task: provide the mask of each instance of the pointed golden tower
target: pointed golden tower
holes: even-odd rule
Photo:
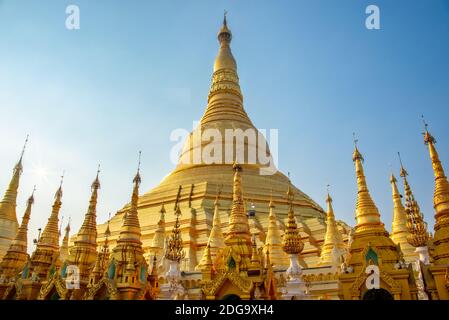
[[[392,197],[394,206],[393,211],[392,231],[390,237],[394,242],[395,244],[399,245],[404,255],[404,258],[407,263],[415,262],[417,258],[417,254],[415,253],[415,249],[407,240],[410,234],[407,225],[407,214],[402,202],[402,195],[399,193],[397,185],[397,180],[395,176],[391,173],[390,181],[392,188]]]
[[[0,202],[0,261],[9,247],[18,230],[18,222],[16,212],[16,202],[20,178],[23,168],[22,161],[28,139],[27,135],[19,160],[15,166],[13,171],[13,175],[3,198]]]
[[[250,263],[252,249],[251,236],[249,229],[248,216],[246,215],[243,197],[241,171],[242,173],[242,167],[238,164],[234,164],[233,168],[234,172],[233,195],[231,211],[228,230],[225,240],[226,246],[230,247],[234,254],[240,256],[240,260],[239,271],[247,271]]]
[[[336,221],[332,204],[332,198],[328,192],[326,200],[327,204],[327,225],[325,239],[322,249],[320,259],[320,265],[323,265],[337,267],[340,262],[339,258],[344,252],[346,247],[343,241],[341,233],[338,229]]]
[[[289,205],[286,228],[283,238],[283,249],[285,253],[289,255],[290,259],[290,265],[287,271],[287,276],[290,277],[295,278],[300,276],[302,272],[301,268],[298,262],[299,255],[302,251],[304,247],[297,225],[297,223],[293,207],[293,199],[294,195],[291,188],[291,184],[289,184],[287,192],[287,198]]]
[[[202,273],[202,282],[206,283],[211,280],[213,275],[215,271],[213,265],[212,257],[211,255],[210,244],[208,243],[205,248],[203,257],[202,261],[198,266],[198,271],[199,269]]]
[[[160,216],[159,220],[157,224],[157,229],[156,229],[152,240],[151,247],[151,255],[157,259],[157,260],[161,260],[162,258],[164,247],[165,246],[166,232],[165,216],[166,212],[164,204],[162,204],[160,211]]]
[[[257,271],[261,272],[261,268],[262,268],[260,252],[258,250],[257,245],[256,236],[257,235],[253,234],[252,243],[252,249],[250,269],[252,271]],[[270,256],[270,253],[267,249],[267,255]]]
[[[391,299],[402,300],[416,299],[416,285],[408,279],[413,279],[412,270],[397,268],[398,263],[401,259],[401,253],[395,243],[390,239],[389,235],[380,219],[380,214],[369,192],[367,185],[362,163],[364,158],[359,151],[357,145],[357,140],[354,139],[355,145],[353,156],[356,172],[358,191],[356,206],[356,224],[352,242],[349,249],[349,266],[350,272],[346,270],[342,270],[339,278],[339,295],[341,299],[350,300],[366,299],[373,294],[378,294],[371,289],[383,289],[386,295],[390,295]],[[368,287],[365,281],[371,271],[367,271],[367,267],[379,269],[379,288]]]
[[[109,237],[111,233],[109,226],[110,217],[109,217],[107,225],[105,232],[105,240],[98,253],[96,258],[95,265],[90,274],[90,276],[88,288],[91,288],[99,282],[106,270],[109,259],[110,254],[109,245]]]
[[[96,216],[96,210],[98,195],[98,191],[100,188],[99,174],[100,168],[98,167],[96,176],[91,186],[91,194],[88,209],[85,215],[83,223],[75,238],[74,243],[70,251],[68,262],[69,265],[77,265],[79,272],[79,289],[75,290],[73,298],[79,299],[84,295],[89,279],[90,273],[95,265],[97,254],[97,239]]]
[[[219,207],[219,198],[220,192],[217,192],[216,198],[214,204],[214,212],[213,219],[212,228],[210,232],[207,244],[209,247],[209,253],[204,250],[202,258],[196,268],[197,270],[201,270],[208,262],[208,255],[210,254],[212,261],[214,262],[218,256],[222,256],[225,246],[225,242],[221,227],[221,223]]]
[[[32,206],[34,202],[34,189],[31,195],[27,201],[27,206],[24,214],[22,218],[22,222],[15,237],[12,242],[8,250],[0,264],[0,278],[2,283],[7,283],[13,279],[17,278],[18,275],[23,268],[28,259],[27,248],[27,237],[28,225],[30,218]],[[0,297],[2,297],[4,290],[2,290],[2,286],[0,282]]]
[[[449,183],[438,155],[435,145],[436,141],[434,137],[429,133],[427,124],[425,124],[424,142],[428,147],[435,178],[434,201],[435,216],[434,235],[434,243],[435,247],[433,256],[435,264],[440,265],[449,265]]]
[[[69,243],[70,229],[71,231],[70,224],[70,219],[69,222],[66,227],[65,230],[65,234],[62,241],[60,249],[59,260],[61,265],[66,261],[69,255]]]
[[[137,208],[138,207],[139,187],[141,182],[140,171],[140,157],[141,153],[139,151],[139,163],[136,175],[133,180],[133,190],[129,209],[124,216],[118,239],[116,245],[112,251],[108,269],[108,273],[104,275],[112,285],[115,291],[109,293],[111,299],[128,300],[153,299],[150,293],[151,289],[148,282],[148,265],[144,257],[141,239],[141,231]],[[87,296],[89,300],[94,298],[102,288],[96,286],[90,290]]]
[[[416,248],[416,253],[418,253],[420,260],[427,264],[428,264],[430,259],[427,246],[429,239],[429,235],[427,230],[427,226],[425,222],[418,203],[415,199],[407,178],[408,173],[404,167],[399,152],[398,154],[401,166],[400,175],[403,179],[405,195],[405,210],[407,222],[406,223],[408,233],[407,236],[407,240],[410,245]]]
[[[274,269],[284,269],[289,266],[289,262],[288,258],[282,248],[282,242],[281,231],[279,227],[277,222],[277,218],[274,210],[275,208],[272,198],[271,197],[269,204],[269,221],[267,234],[266,236],[264,250],[269,253],[269,257],[273,264]]]
[[[56,262],[59,256],[59,233],[58,229],[59,213],[62,204],[61,200],[62,196],[62,185],[63,179],[61,179],[60,185],[56,192],[51,214],[45,227],[37,243],[36,249],[31,256],[31,265],[32,273],[36,274],[38,278],[42,281],[46,279],[51,266]]]

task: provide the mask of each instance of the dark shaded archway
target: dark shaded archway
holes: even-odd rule
[[[238,295],[234,294],[229,294],[224,296],[223,296],[221,300],[225,300],[232,301],[241,300],[241,299]]]
[[[371,289],[364,293],[362,300],[394,300],[394,298],[392,294],[388,291],[384,289]]]

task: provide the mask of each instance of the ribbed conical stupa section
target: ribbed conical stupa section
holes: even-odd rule
[[[337,266],[340,262],[339,257],[344,253],[345,245],[343,241],[341,233],[338,229],[332,204],[332,199],[329,193],[326,198],[327,206],[327,225],[325,239],[322,249],[320,259],[320,265]]]
[[[442,264],[446,265],[449,264],[449,184],[435,146],[436,141],[426,128],[426,131],[424,136],[424,140],[428,147],[435,178],[434,201],[435,216],[434,235],[434,243],[435,247],[433,257],[436,264]]]
[[[268,228],[265,241],[264,251],[268,253],[274,269],[286,269],[289,265],[289,261],[288,257],[283,250],[282,245],[282,240],[281,231],[278,224],[273,201],[270,201],[269,206],[269,221]]]
[[[385,230],[383,225],[380,220],[380,215],[377,207],[372,199],[367,186],[366,180],[362,163],[363,162],[363,158],[359,151],[357,146],[354,151],[353,158],[355,165],[357,181],[358,192],[357,196],[356,211],[356,221],[355,232],[362,232],[373,229],[378,230]]]
[[[66,261],[69,256],[69,240],[71,227],[70,229],[70,223],[68,223],[65,229],[65,233],[61,244],[60,249],[59,259],[61,264],[62,264]]]
[[[157,228],[154,234],[152,241],[151,247],[156,251],[162,251],[164,247],[166,237],[165,218],[166,211],[164,206],[163,204],[160,210],[160,215],[159,220],[157,224]]]
[[[77,266],[79,270],[80,281],[85,282],[89,279],[89,273],[92,269],[95,263],[97,255],[97,240],[96,217],[96,209],[98,197],[98,191],[100,187],[99,174],[97,170],[97,174],[91,186],[91,194],[88,209],[81,227],[75,238],[74,244],[70,251],[69,263]]]
[[[139,193],[139,186],[141,182],[140,172],[137,173],[133,180],[133,190],[132,194],[131,199],[130,209],[128,210],[123,218],[123,223],[121,228],[119,237],[116,248],[125,244],[130,243],[137,245],[136,248],[140,246],[141,250],[141,232],[137,209]]]
[[[206,250],[203,251],[203,255],[201,260],[196,268],[198,270],[202,270],[204,266],[208,264],[209,254],[212,261],[215,261],[216,257],[223,252],[223,250],[225,247],[225,241],[222,230],[221,223],[219,207],[218,195],[214,203],[214,213],[212,227],[209,236],[207,245],[209,252]]]
[[[409,232],[407,226],[407,218],[405,209],[402,202],[402,198],[397,186],[397,181],[396,177],[392,174],[390,178],[390,182],[392,187],[393,211],[392,231],[390,235],[391,239],[398,245],[399,244],[404,255],[404,259],[408,262],[412,262],[416,261],[417,256],[415,253],[415,248],[408,243],[407,237],[409,236]]]
[[[10,280],[15,278],[20,272],[23,268],[28,259],[27,248],[27,237],[28,225],[30,218],[32,206],[34,202],[34,191],[27,201],[27,206],[24,215],[23,215],[21,224],[15,237],[11,243],[10,247],[1,261],[0,268],[0,278],[3,278],[6,282]]]
[[[248,217],[245,211],[245,208],[243,200],[242,181],[242,175],[241,177],[242,167],[235,163],[233,167],[234,172],[233,197],[230,217],[229,218],[229,226],[225,240],[225,244],[232,249],[234,253],[240,255],[241,259],[240,264],[240,270],[247,270],[250,264],[252,248],[251,236],[249,228]]]
[[[59,256],[59,232],[58,228],[59,216],[59,212],[62,204],[61,200],[62,196],[62,181],[60,186],[57,190],[51,214],[45,227],[37,243],[36,249],[31,256],[31,264],[32,270],[38,274],[39,278],[45,279],[50,268],[57,260]]]
[[[382,258],[382,267],[386,270],[393,269],[400,257],[400,253],[394,242],[390,239],[389,235],[380,219],[380,214],[375,204],[370,195],[367,185],[362,163],[363,158],[356,146],[353,156],[353,160],[355,164],[358,190],[356,208],[356,224],[352,242],[349,249],[351,258],[349,264],[354,268],[354,272],[358,274],[363,266],[371,257],[364,252],[375,252],[376,256]]]
[[[13,170],[13,175],[2,199],[0,202],[0,261],[8,249],[12,240],[16,235],[19,226],[16,213],[16,203],[20,178],[23,168],[22,162],[25,149],[28,140],[28,136],[19,159]]]

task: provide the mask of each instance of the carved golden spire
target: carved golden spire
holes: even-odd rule
[[[259,270],[261,267],[261,258],[257,247],[256,236],[257,235],[253,234],[252,243],[252,249],[251,262],[250,269],[253,270]],[[270,253],[267,249],[267,255],[270,256]]]
[[[427,229],[427,227],[425,223],[417,201],[415,199],[412,191],[407,179],[408,173],[404,167],[402,161],[401,157],[398,151],[398,155],[400,162],[401,167],[400,174],[403,179],[404,186],[405,192],[405,211],[407,218],[407,224],[408,234],[407,239],[410,244],[415,247],[421,247],[426,246],[429,239]]]
[[[364,160],[361,154],[358,149],[357,143],[358,141],[354,138],[355,149],[353,155],[353,160],[355,164],[356,173],[358,189],[358,193],[356,207],[356,220],[355,233],[370,229],[380,229],[384,230],[384,226],[380,219],[380,215],[378,209],[374,203],[370,195],[367,185],[362,163]]]
[[[345,245],[343,241],[341,233],[339,232],[335,218],[332,202],[333,201],[328,191],[326,199],[327,205],[327,217],[326,226],[327,224],[325,239],[322,249],[320,259],[320,265],[331,265],[333,266],[337,263],[339,263],[339,257],[343,252]]]
[[[27,135],[20,157],[14,168],[13,175],[3,198],[0,202],[0,260],[3,256],[10,245],[11,241],[15,236],[18,229],[18,222],[16,212],[16,203],[17,197],[20,178],[23,168],[22,161],[28,140],[28,135]]]
[[[243,98],[239,83],[239,78],[237,72],[237,65],[230,48],[230,44],[232,39],[232,34],[228,27],[226,15],[225,14],[223,24],[218,34],[218,38],[220,45],[218,54],[215,60],[211,85],[208,98],[208,106],[201,120],[201,124],[204,125],[208,123],[217,121],[230,120],[238,121],[252,127],[252,124],[243,108]]]
[[[168,248],[165,256],[167,260],[179,262],[185,257],[185,252],[183,249],[183,241],[181,235],[180,224],[179,219],[181,212],[178,204],[177,203],[175,213],[176,217],[175,224],[172,231],[170,238],[168,242]]]
[[[59,258],[61,263],[65,262],[67,260],[69,253],[69,237],[71,228],[70,227],[70,219],[69,217],[69,221],[65,229],[65,234],[61,244]]]
[[[161,250],[164,248],[165,238],[166,238],[165,233],[165,216],[166,212],[164,204],[162,204],[160,211],[160,216],[155,233],[152,240],[152,244],[151,246],[152,248],[156,248]]]
[[[215,258],[219,250],[223,249],[225,246],[225,240],[222,231],[221,226],[221,222],[219,208],[219,198],[221,193],[221,189],[217,193],[216,198],[214,204],[214,212],[212,228],[210,233],[209,240],[211,248],[211,253],[213,258]]]
[[[265,242],[265,252],[269,252],[270,260],[273,261],[273,268],[280,268],[288,266],[288,260],[286,255],[282,248],[282,242],[281,231],[279,227],[277,222],[277,218],[274,210],[275,206],[274,206],[271,193],[269,208],[269,217],[268,228],[266,237]]]
[[[220,43],[220,49],[214,65],[214,72],[223,69],[230,69],[236,71],[237,67],[236,62],[233,56],[230,48],[230,44],[232,39],[232,34],[228,27],[227,22],[227,14],[226,11],[223,20],[223,24],[217,36]]]
[[[203,257],[202,262],[197,266],[197,270],[200,270],[202,273],[202,280],[205,282],[210,281],[214,272],[215,272],[211,255],[210,244],[208,243],[205,248]]]
[[[243,198],[242,183],[242,179],[241,175],[242,169],[240,165],[235,163],[233,166],[234,173],[233,188],[233,198],[230,217],[229,218],[229,223],[228,232],[225,239],[225,244],[229,247],[231,247],[233,251],[241,256],[241,263],[240,270],[247,270],[250,262],[252,244],[251,243],[251,237],[248,220],[248,217],[245,212],[245,208]]]
[[[449,264],[449,183],[435,147],[436,139],[429,133],[427,123],[424,122],[425,126],[424,141],[428,147],[434,173],[435,178],[434,201],[435,216],[434,235],[435,250],[433,256],[436,264]]]
[[[95,285],[101,278],[106,269],[107,263],[109,259],[109,238],[111,234],[109,226],[110,222],[110,213],[107,224],[107,227],[104,233],[105,241],[103,245],[100,249],[98,253],[95,261],[95,265],[90,276],[89,286]]]
[[[27,237],[28,225],[30,218],[32,206],[34,202],[34,198],[35,186],[31,195],[27,201],[27,206],[24,214],[22,218],[22,222],[15,237],[12,242],[2,261],[1,260],[0,269],[1,271],[0,278],[3,278],[8,281],[10,279],[15,278],[18,273],[22,270],[24,266],[27,261]]]
[[[33,268],[38,274],[41,279],[45,278],[51,266],[57,259],[59,255],[59,232],[58,227],[59,217],[59,212],[62,204],[61,200],[63,192],[62,191],[62,186],[64,174],[61,177],[60,185],[55,194],[55,198],[51,214],[45,227],[37,243],[36,248],[31,257],[31,264]]]
[[[141,182],[140,171],[140,162],[141,152],[139,152],[139,162],[137,172],[133,180],[134,185],[132,194],[131,199],[130,207],[124,216],[123,223],[121,227],[119,238],[116,244],[122,243],[133,242],[137,244],[141,245],[141,232],[137,209],[138,204],[139,190],[139,186]]]
[[[222,191],[217,189],[217,193],[216,198],[214,202],[214,214],[213,219],[212,228],[210,232],[207,244],[210,248],[209,249],[209,253],[204,250],[202,258],[196,268],[196,269],[201,270],[206,263],[208,258],[207,255],[210,254],[212,260],[215,260],[218,255],[222,252],[225,247],[225,242],[223,234],[221,228],[221,224],[219,208],[219,197]]]
[[[62,203],[61,201],[63,193],[62,191],[62,187],[64,176],[62,174],[60,185],[55,193],[54,202],[52,207],[52,211],[47,223],[39,239],[37,246],[39,249],[39,245],[48,246],[53,247],[51,248],[59,249],[59,232],[58,228],[59,218],[59,213]]]
[[[283,250],[288,254],[293,255],[297,255],[302,252],[303,248],[304,248],[304,244],[301,239],[297,225],[296,217],[295,216],[293,206],[293,199],[294,195],[291,189],[291,183],[289,179],[289,184],[287,193],[287,197],[289,205],[289,209],[287,219],[286,229],[283,238]]]
[[[412,248],[407,239],[408,239],[409,233],[407,225],[407,216],[406,211],[402,203],[402,197],[398,190],[396,177],[392,174],[391,175],[390,181],[392,188],[392,195],[394,207],[393,212],[392,231],[390,237],[396,244],[401,246],[402,251],[407,255],[407,251],[412,252],[411,248]],[[400,171],[402,172],[403,167]]]
[[[214,205],[214,215],[212,223],[212,228],[209,234],[209,238],[207,242],[207,246],[209,246],[209,252],[206,252],[206,249],[204,249],[203,255],[200,261],[196,267],[197,270],[202,270],[207,263],[209,258],[207,255],[209,255],[213,262],[219,254],[225,247],[225,242],[222,230],[221,229],[220,210],[218,201],[220,197],[221,191],[217,187],[217,194],[215,198]]]
[[[76,265],[79,270],[80,286],[83,291],[89,278],[89,274],[97,259],[97,239],[96,216],[96,210],[98,195],[98,191],[100,187],[99,175],[100,171],[100,165],[98,165],[96,176],[91,186],[91,194],[88,209],[85,215],[83,223],[75,238],[74,244],[70,251],[70,255],[69,260],[70,264]],[[106,232],[110,234],[109,227],[109,220]],[[106,242],[108,236],[106,234]]]

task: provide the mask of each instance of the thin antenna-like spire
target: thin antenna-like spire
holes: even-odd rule
[[[353,134],[353,139],[354,145],[357,149],[358,145],[358,138],[357,140],[356,135],[354,131]]]
[[[406,170],[403,165],[402,159],[400,153],[401,152],[398,152],[398,156],[400,164],[401,169],[400,170],[400,176],[404,178],[407,176],[408,176],[408,172]]]
[[[140,173],[141,159],[141,157],[142,151],[139,151],[138,161],[138,165],[137,172]]]
[[[226,10],[224,10],[224,18],[223,23],[226,27],[227,25],[227,15],[228,11]]]
[[[29,138],[29,134],[27,134],[26,139],[23,146],[21,154],[19,160],[19,162],[20,164],[23,158],[23,156],[25,152],[26,148]]]

